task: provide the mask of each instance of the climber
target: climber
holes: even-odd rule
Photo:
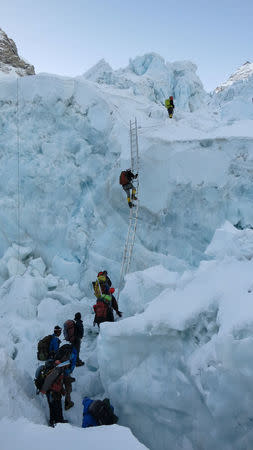
[[[136,190],[133,184],[132,185],[132,180],[137,178],[138,177],[138,173],[134,175],[131,170],[132,169],[128,169],[126,170],[121,172],[119,179],[119,183],[121,184],[127,195],[128,204],[131,209],[134,205],[131,201],[132,200],[137,200],[136,194]],[[132,190],[132,194],[130,199],[130,197],[130,190]]]
[[[114,322],[114,317],[112,307],[112,300],[111,291],[115,292],[114,291],[114,287],[109,289],[109,294],[101,294],[93,308],[95,312],[95,317],[93,323],[93,325],[97,324],[99,328],[101,322]]]
[[[75,380],[71,375],[73,371],[76,366],[77,356],[77,351],[74,345],[73,344],[71,353],[69,358],[70,364],[70,366],[66,368],[64,372],[64,376],[63,380],[65,388],[66,393],[65,394],[65,403],[64,407],[66,411],[67,410],[74,406],[74,402],[71,400],[72,384]]]
[[[54,328],[54,332],[51,339],[49,347],[49,354],[51,358],[53,357],[58,350],[60,345],[61,341],[59,338],[60,335],[62,330],[60,326],[56,325]]]
[[[102,271],[97,274],[97,280],[94,282],[92,282],[94,291],[94,295],[98,298],[102,294],[108,294],[111,286],[111,280],[107,277],[107,273],[106,271]],[[109,279],[109,283],[108,281]]]
[[[80,353],[81,341],[83,337],[84,333],[83,322],[81,319],[81,313],[79,312],[78,311],[75,315],[74,319],[75,323],[75,332],[74,347],[75,347],[77,351],[77,355],[76,366],[83,366],[84,364],[84,362],[80,359],[79,355]]]
[[[169,117],[172,118],[173,116],[174,108],[175,108],[173,100],[173,96],[170,96],[168,100],[167,98],[165,101],[165,106],[167,109]]]
[[[51,360],[53,359],[55,354],[58,350],[61,342],[59,338],[61,334],[61,328],[57,324],[54,328],[54,333],[46,336],[39,341],[37,347],[37,356],[38,360],[43,361]]]
[[[118,304],[116,299],[113,294],[116,290],[112,287],[112,283],[108,275],[106,270],[105,270],[98,273],[96,282],[92,282],[94,291],[94,295],[98,298],[103,294],[107,294],[111,295],[111,305],[114,310],[119,317],[123,316],[122,315],[122,313],[118,308]]]
[[[114,409],[110,402],[108,398],[106,398],[103,400],[93,400],[87,397],[84,397],[83,402],[83,417],[82,426],[83,428],[96,426],[103,425],[110,425],[114,424],[118,422],[118,417],[114,413]]]
[[[66,391],[65,396],[65,410],[67,410],[74,406],[74,402],[71,400],[72,384],[75,380],[71,375],[73,371],[76,366],[77,354],[77,350],[73,344],[65,344],[61,346],[55,356],[55,362],[58,361],[63,362],[69,359],[69,364],[64,371],[63,383]]]
[[[64,370],[70,365],[70,361],[66,361],[62,363],[59,361],[55,361],[54,366],[45,378],[45,380],[41,388],[40,392],[46,395],[49,407],[50,415],[49,426],[54,427],[56,423],[67,423],[68,421],[63,418],[62,408],[62,404],[61,400],[63,395],[65,395],[65,392],[63,388]]]
[[[112,307],[115,311],[118,316],[121,317],[122,317],[122,313],[118,308],[118,304],[116,299],[113,294],[115,291],[116,290],[112,287],[112,283],[108,275],[106,269],[103,273],[106,277],[106,282],[109,287],[110,289],[111,287],[111,291],[109,293],[109,289],[107,293],[111,294],[112,300]],[[101,273],[102,272],[98,273],[101,274]],[[113,288],[113,292],[112,290]]]

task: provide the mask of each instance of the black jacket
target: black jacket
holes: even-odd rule
[[[82,339],[84,334],[83,322],[80,318],[79,320],[75,320],[75,336],[78,338]]]
[[[124,173],[126,173],[126,176],[130,183],[135,177],[135,176],[132,172],[131,170],[128,170]]]
[[[112,283],[109,277],[108,276],[107,274],[106,277],[106,281],[110,288],[112,285]]]

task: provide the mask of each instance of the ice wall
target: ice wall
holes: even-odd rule
[[[127,89],[120,89],[116,86],[86,80],[82,77],[75,79],[46,75],[41,75],[16,81],[3,77],[0,82],[0,144],[2,152],[0,175],[1,200],[0,225],[0,255],[18,238],[18,194],[19,190],[20,238],[23,245],[33,247],[36,255],[42,257],[48,267],[55,274],[77,283],[89,295],[88,285],[101,264],[109,270],[116,285],[129,218],[125,195],[118,183],[120,170],[129,166],[129,120],[136,116],[138,121],[141,166],[140,171],[140,211],[135,253],[132,268],[138,270],[162,263],[169,270],[184,270],[188,264],[195,265],[203,258],[203,252],[217,226],[227,219],[241,226],[251,225],[251,175],[252,143],[247,122],[244,130],[235,123],[230,125],[207,107],[191,114],[180,112],[177,107],[174,119],[170,123],[164,107],[149,97],[147,78],[140,83],[146,88],[140,96]],[[125,72],[136,78],[148,76],[155,80],[169,70],[162,58],[154,54],[131,61],[129,67],[118,73],[118,77],[123,80]],[[191,64],[176,63],[184,68],[185,83],[191,89]],[[111,69],[103,62],[98,67],[103,73]],[[178,95],[176,102],[185,101],[186,97]]]
[[[188,61],[183,61],[170,63],[165,61],[162,57],[155,53],[149,53],[130,60],[129,65],[125,68],[114,71],[103,59],[83,75],[87,79],[102,84],[111,85],[121,89],[127,89],[136,96],[143,95],[151,101],[164,105],[164,100],[171,95],[175,96],[177,107],[185,111],[194,111],[204,105],[207,99],[207,95],[199,78],[196,74],[197,68],[194,64]]]
[[[244,449],[252,447],[252,406],[253,394],[252,385],[253,367],[251,353],[253,335],[252,331],[253,311],[252,301],[253,237],[252,230],[239,231],[227,222],[223,228],[217,231],[211,244],[206,251],[212,257],[211,261],[202,263],[196,272],[186,273],[176,283],[176,287],[165,288],[158,297],[144,306],[144,313],[136,315],[114,325],[103,324],[98,341],[98,356],[102,382],[118,409],[122,419],[149,448],[163,450],[168,448],[179,449],[209,449],[213,448],[234,449]],[[137,282],[135,282],[135,304],[141,303],[141,297]],[[129,288],[133,289],[134,280],[128,279]]]

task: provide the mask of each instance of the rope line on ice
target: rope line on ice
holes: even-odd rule
[[[18,254],[18,262],[20,262],[20,211],[20,160],[20,133],[19,112],[19,78],[17,78],[17,99],[16,103],[17,103],[16,113],[17,119],[16,118],[17,132],[17,234]],[[17,269],[18,271],[18,266]]]
[[[124,249],[121,268],[119,285],[118,289],[117,302],[122,289],[125,275],[129,272],[134,244],[137,225],[139,205],[139,198],[138,194],[139,186],[139,176],[136,180],[136,191],[137,199],[134,207],[130,209],[129,218],[129,223],[127,236]],[[135,121],[130,121],[130,140],[131,162],[131,170],[135,173],[139,173],[139,161],[138,138],[138,132],[137,121],[135,117]]]

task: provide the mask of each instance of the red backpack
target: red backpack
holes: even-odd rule
[[[100,323],[107,320],[108,310],[108,306],[105,302],[98,300],[96,304],[92,306],[95,312],[95,321],[96,323]]]
[[[129,179],[127,178],[126,171],[122,171],[120,175],[119,180],[120,185],[125,185],[129,183]]]
[[[75,322],[72,320],[67,320],[64,324],[64,328],[63,333],[66,341],[73,343],[75,339]]]

